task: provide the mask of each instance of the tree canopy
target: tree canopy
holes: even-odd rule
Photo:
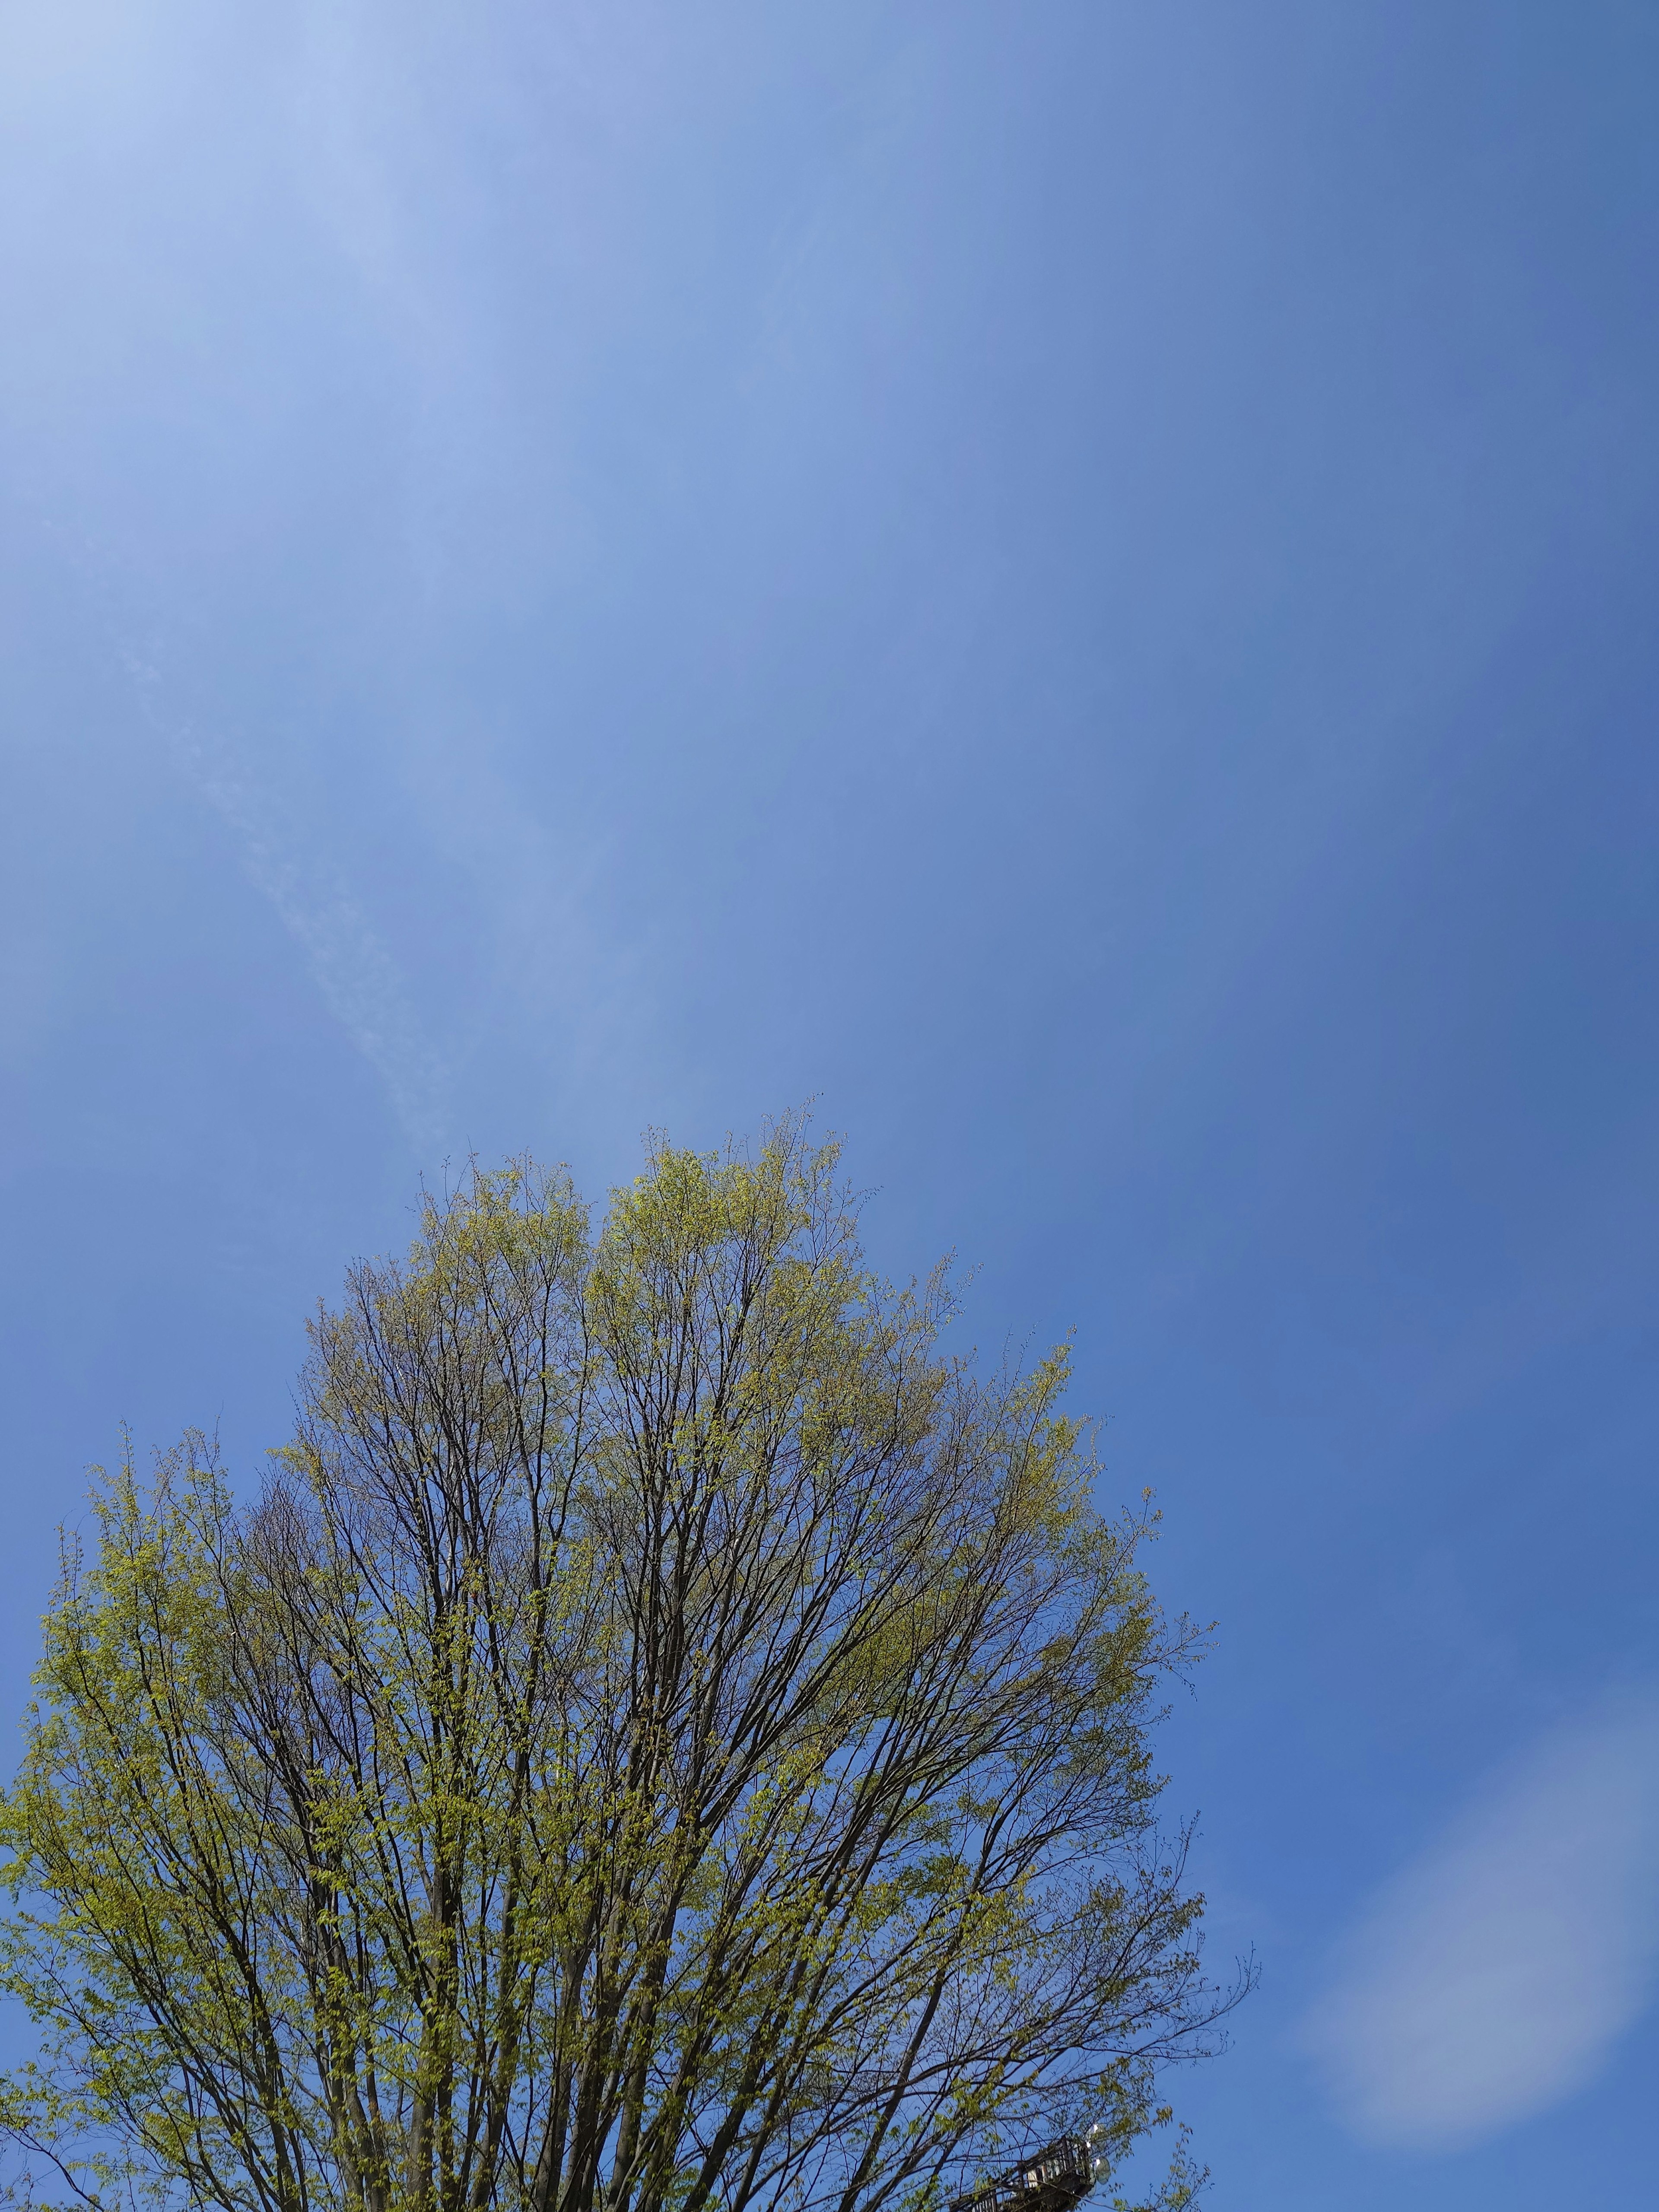
[[[1136,1559],[1146,1516],[1101,1516],[1085,1431],[1061,1411],[1066,1354],[988,1375],[940,1348],[947,1281],[895,1289],[865,1266],[834,1150],[787,1121],[748,1152],[701,1156],[659,1141],[595,1231],[567,1176],[522,1161],[429,1198],[406,1258],[359,1265],[313,1325],[294,1434],[256,1498],[239,1498],[206,1443],[189,1437],[142,1483],[130,1462],[98,1486],[88,1540],[68,1540],[19,1773],[0,1810],[11,1892],[3,1980],[39,2025],[40,2055],[0,2086],[14,2197],[109,2208],[141,2199],[245,2212],[857,2212],[931,2206],[1043,2136],[1092,2121],[1109,2169],[1159,2122],[1158,2069],[1206,2050],[1228,1999],[1203,1978],[1181,1838],[1161,1834],[1149,1733],[1165,1682],[1194,1651],[1194,1632],[1162,1615]]]

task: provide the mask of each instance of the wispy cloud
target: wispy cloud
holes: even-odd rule
[[[1430,2149],[1458,2148],[1559,2101],[1590,2079],[1618,2037],[1644,2007],[1659,1964],[1659,1696],[1626,1697],[1550,1735],[1482,1790],[1447,1834],[1381,1892],[1338,1959],[1331,1987],[1306,2023],[1306,2038],[1344,2114],[1358,2133],[1374,2141]]]
[[[287,819],[283,808],[243,754],[224,738],[210,736],[167,714],[161,702],[160,670],[144,656],[128,650],[123,656],[137,690],[146,719],[165,744],[175,766],[233,832],[242,868],[301,948],[322,1000],[355,1046],[382,1079],[404,1133],[417,1154],[428,1155],[444,1137],[445,1071],[424,1033],[403,973],[338,872]]]

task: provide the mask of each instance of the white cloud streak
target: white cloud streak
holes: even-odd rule
[[[1332,1984],[1305,2024],[1304,2039],[1349,2125],[1370,2142],[1434,2151],[1461,2148],[1559,2102],[1588,2082],[1650,1996],[1659,1960],[1659,1696],[1626,1696],[1550,1735],[1481,1790],[1449,1832],[1381,1891],[1340,1955]]]
[[[428,1156],[444,1138],[446,1073],[423,1031],[401,969],[333,866],[292,831],[277,801],[228,741],[204,738],[186,724],[175,724],[160,710],[158,670],[135,653],[123,655],[137,690],[147,720],[164,743],[177,769],[233,832],[243,871],[301,948],[320,996],[350,1041],[381,1078],[406,1139],[417,1155]]]

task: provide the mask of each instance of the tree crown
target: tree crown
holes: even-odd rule
[[[42,2055],[0,2090],[0,2122],[21,2149],[13,2195],[58,2183],[99,2209],[138,2195],[239,2212],[860,2212],[929,2206],[1012,2148],[1092,2119],[1109,2166],[1158,2122],[1157,2068],[1201,2051],[1225,2002],[1201,1978],[1182,1842],[1159,1837],[1148,1734],[1160,1685],[1194,1650],[1190,1626],[1163,1618],[1136,1560],[1146,1516],[1101,1517],[1085,1431],[1060,1410],[1066,1355],[985,1376],[939,1349],[945,1279],[896,1290],[865,1267],[834,1150],[788,1121],[748,1154],[699,1155],[658,1140],[595,1234],[568,1176],[522,1160],[428,1200],[407,1257],[354,1267],[341,1304],[316,1316],[292,1439],[257,1499],[240,1504],[199,1437],[165,1457],[147,1489],[127,1462],[96,1494],[92,1544],[67,1547],[19,1775],[0,1808],[12,1893],[4,1978],[41,2027]]]

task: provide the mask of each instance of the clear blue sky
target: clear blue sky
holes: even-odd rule
[[[1164,1738],[1173,1807],[1198,1809],[1218,1955],[1255,1942],[1265,1972],[1227,2060],[1177,2087],[1225,2212],[1540,2212],[1638,2201],[1659,2163],[1659,1640],[1654,1568],[1659,755],[1659,9],[1651,0],[948,0],[948,4],[452,4],[423,0],[9,0],[0,15],[0,620],[5,1225],[0,1705],[21,1709],[59,1522],[127,1419],[143,1447],[216,1420],[242,1476],[283,1434],[304,1314],[354,1254],[402,1242],[418,1176],[472,1148],[566,1157],[592,1193],[630,1171],[647,1123],[703,1143],[810,1095],[848,1138],[877,1259],[906,1273],[950,1245],[979,1265],[968,1322],[985,1346],[1078,1330],[1080,1406],[1105,1414],[1108,1495],[1159,1492],[1165,1598],[1221,1624],[1218,1653]]]

